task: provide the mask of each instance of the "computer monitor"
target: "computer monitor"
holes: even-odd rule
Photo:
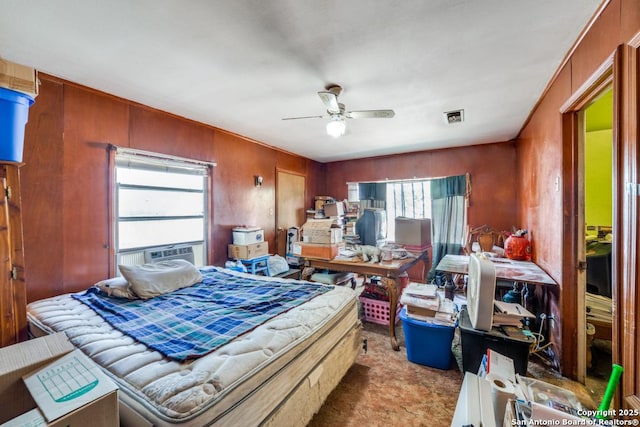
[[[373,246],[383,243],[387,236],[386,227],[386,212],[384,209],[374,208],[365,208],[361,217],[357,220],[355,228],[360,240],[361,244]]]

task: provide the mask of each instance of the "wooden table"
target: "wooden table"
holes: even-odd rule
[[[496,279],[525,283],[544,285],[557,285],[557,283],[543,270],[536,264],[530,261],[518,261],[505,258],[488,258],[494,263],[496,274]],[[452,274],[468,274],[468,265],[469,257],[465,255],[446,255],[437,265],[436,270]]]
[[[398,302],[398,292],[400,280],[400,275],[422,260],[425,267],[428,260],[426,251],[411,256],[405,259],[377,263],[365,262],[358,258],[351,260],[342,259],[326,260],[310,258],[304,258],[305,266],[317,269],[325,269],[344,272],[351,272],[371,276],[380,276],[384,285],[388,291],[390,307],[389,326],[389,330],[391,347],[398,352],[399,348],[395,331],[396,312],[395,308]]]
[[[513,282],[515,286],[522,284],[522,288],[520,292],[521,298],[521,304],[526,307],[529,296],[529,292],[528,285],[543,285],[543,294],[547,297],[547,291],[549,286],[557,286],[557,284],[549,275],[536,264],[530,261],[518,261],[505,258],[489,258],[493,263],[495,267],[496,279],[500,280]],[[445,273],[451,282],[451,274],[468,274],[468,265],[469,257],[465,255],[445,255],[436,267],[436,270]]]

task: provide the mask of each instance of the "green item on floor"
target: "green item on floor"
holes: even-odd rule
[[[605,419],[609,409],[610,405],[612,399],[619,382],[621,376],[623,371],[623,367],[614,363],[612,366],[612,372],[604,394],[602,402],[598,408],[596,418],[599,419]]]

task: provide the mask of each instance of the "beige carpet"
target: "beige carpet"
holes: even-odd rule
[[[401,347],[400,352],[393,351],[390,346],[387,327],[370,323],[364,322],[362,335],[367,341],[367,352],[361,354],[341,382],[328,398],[324,405],[308,426],[315,427],[340,426],[396,426],[411,427],[415,426],[444,427],[450,426],[463,376],[458,334],[454,338],[451,370],[442,370],[412,363],[407,360],[406,349],[401,324],[396,329]],[[594,407],[591,397],[582,385],[566,379],[548,369],[532,357],[530,361],[528,375],[573,390],[586,407]]]
[[[367,339],[367,353],[362,353],[344,378],[309,425],[317,427],[332,426],[402,426],[406,427],[419,426],[449,426],[455,407],[463,376],[460,370],[452,364],[453,369],[445,371],[412,363],[407,360],[405,344],[401,326],[396,329],[402,350],[396,352],[391,349],[387,327],[365,322],[362,336]]]

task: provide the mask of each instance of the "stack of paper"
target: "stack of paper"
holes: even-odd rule
[[[509,303],[497,300],[494,301],[493,326],[522,326],[522,320],[525,318],[535,318],[535,315],[519,304],[515,303]]]
[[[403,292],[400,301],[406,308],[407,316],[416,319],[447,326],[455,326],[457,312],[455,304],[449,300],[443,300],[437,292],[437,286],[433,284],[428,284],[410,283]]]
[[[587,320],[592,319],[599,320],[605,322],[610,323],[612,318],[612,299],[604,296],[588,293],[586,293],[586,304]]]

